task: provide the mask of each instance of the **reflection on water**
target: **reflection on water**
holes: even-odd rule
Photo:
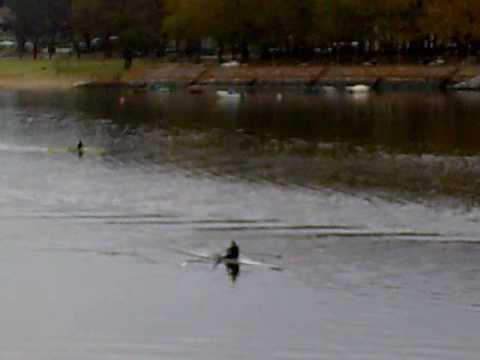
[[[48,146],[54,144],[73,145],[80,136],[95,146],[106,147],[111,160],[155,164],[172,164],[193,173],[205,173],[216,176],[232,176],[250,181],[268,181],[276,184],[312,188],[332,188],[343,191],[361,190],[390,192],[418,197],[447,196],[462,197],[469,206],[478,202],[478,178],[480,170],[478,159],[480,127],[477,117],[479,104],[474,101],[476,94],[413,93],[363,94],[361,100],[352,95],[324,96],[307,96],[287,92],[278,103],[276,93],[247,93],[233,104],[213,93],[202,96],[192,96],[182,92],[170,94],[152,92],[145,95],[109,89],[35,98],[27,93],[14,98],[7,96],[0,99],[5,105],[13,103],[27,112],[15,116],[20,123],[23,141]],[[52,141],[52,129],[59,137]],[[118,98],[125,98],[125,104],[119,104]],[[14,126],[10,123],[1,126]]]
[[[298,138],[319,143],[348,143],[403,153],[474,154],[478,152],[478,135],[479,129],[477,117],[479,95],[474,93],[390,93],[379,95],[374,93],[337,95],[334,99],[324,96],[306,96],[296,93],[283,93],[281,102],[277,101],[277,93],[247,93],[240,99],[229,101],[213,93],[202,96],[194,96],[181,92],[169,94],[159,93],[138,94],[108,89],[37,97],[28,93],[22,93],[15,97],[7,94],[0,99],[3,107],[14,104],[20,109],[31,109],[32,116],[21,119],[28,123],[35,122],[38,110],[52,110],[56,113],[52,119],[57,127],[65,123],[72,111],[81,112],[84,121],[90,122],[90,127],[111,121],[110,131],[117,129],[120,133],[131,134],[141,131],[148,132],[157,129],[177,129],[201,131],[216,129],[227,131],[241,130],[245,134],[254,135],[262,140],[269,139],[285,140]],[[120,98],[126,99],[123,105],[118,102]]]
[[[478,107],[478,94],[410,93],[369,94],[360,98],[339,92],[311,95],[285,91],[249,92],[234,101],[222,100],[214,90],[198,97],[183,92],[138,94],[122,89],[64,93],[2,93],[0,97],[0,194],[0,283],[4,291],[0,303],[0,357],[30,359],[95,359],[99,358],[270,359],[477,359],[480,350],[477,333],[480,304],[478,176],[480,171]],[[208,254],[222,252],[232,239],[238,242],[244,256],[241,263],[216,264]],[[68,150],[79,142],[103,151],[78,153]]]
[[[227,263],[226,262],[225,267],[233,283],[235,283],[237,279],[240,274],[240,264],[236,263]]]

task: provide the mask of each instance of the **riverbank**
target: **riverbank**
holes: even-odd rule
[[[395,88],[410,87],[432,89],[439,88],[472,78],[480,73],[480,67],[473,65],[443,65],[439,66],[407,65],[354,66],[342,65],[313,65],[307,64],[274,66],[276,65],[252,64],[227,67],[213,64],[169,63],[147,60],[137,60],[130,71],[123,70],[123,62],[119,59],[108,60],[88,59],[61,59],[57,60],[3,59],[0,63],[0,88],[15,90],[34,90],[55,89],[64,90],[79,86],[90,85],[100,85],[139,86],[159,84],[174,84],[178,86],[198,85],[227,86],[293,86],[342,85],[359,83],[380,85],[386,88]]]

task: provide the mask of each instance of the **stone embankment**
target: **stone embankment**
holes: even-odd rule
[[[422,65],[379,65],[373,66],[361,65],[281,64],[251,64],[245,65],[232,62],[221,65],[213,64],[167,63],[146,59],[135,60],[132,70],[124,71],[122,59],[59,59],[55,61],[32,61],[13,59],[0,60],[0,88],[10,90],[67,90],[73,87],[132,87],[141,91],[174,86],[178,88],[187,87],[193,92],[200,92],[206,87],[228,88],[238,86],[254,88],[283,87],[298,87],[321,91],[324,86],[333,86],[340,89],[353,85],[364,85],[373,86],[379,90],[434,90],[455,88],[479,90],[480,79],[473,79],[480,75],[480,65],[440,64],[434,66]]]
[[[314,65],[303,64],[299,65],[238,65],[230,66],[183,64],[157,64],[159,65],[144,68],[142,72],[137,72],[126,77],[125,81],[132,86],[159,85],[165,85],[174,84],[178,86],[215,86],[219,87],[250,86],[264,87],[273,86],[307,86],[311,87],[332,86],[340,87],[357,84],[365,84],[387,90],[404,89],[444,89],[472,78],[480,74],[480,67],[474,66],[460,66],[448,65],[434,66],[408,65],[396,66],[392,65],[370,66]]]

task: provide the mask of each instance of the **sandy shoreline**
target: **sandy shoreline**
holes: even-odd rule
[[[2,60],[0,64],[0,88],[6,90],[67,90],[75,87],[88,85],[103,86],[129,86],[134,87],[155,84],[174,84],[178,86],[198,85],[229,86],[291,86],[342,85],[359,83],[370,84],[379,83],[388,88],[407,86],[433,88],[439,88],[471,78],[480,74],[480,66],[443,65],[439,66],[407,65],[356,66],[328,65],[244,65],[233,67],[224,67],[217,65],[178,63],[164,63],[145,61],[135,63],[133,69],[128,72],[121,70],[110,71],[108,61],[99,62],[98,68],[92,67],[88,71],[76,72],[66,72],[71,68],[81,66],[83,60],[68,63],[68,69],[59,71],[57,62],[46,62],[41,71],[11,74],[2,71],[2,65],[9,61],[19,60]],[[114,65],[119,66],[118,59]],[[50,67],[56,70],[50,72]]]

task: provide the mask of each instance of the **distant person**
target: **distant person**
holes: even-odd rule
[[[239,257],[239,253],[240,251],[238,246],[235,241],[231,241],[231,243],[229,247],[227,248],[226,253],[224,257],[226,259],[230,259],[237,260]]]
[[[80,139],[77,145],[77,149],[79,157],[82,157],[84,152],[84,148],[83,144],[81,140]]]
[[[50,44],[49,42],[48,49],[48,53],[49,59],[50,61],[56,52],[56,49],[55,44],[51,42]]]
[[[124,69],[127,70],[128,70],[131,68],[133,60],[134,54],[131,48],[130,47],[126,47],[123,52],[124,65]]]

